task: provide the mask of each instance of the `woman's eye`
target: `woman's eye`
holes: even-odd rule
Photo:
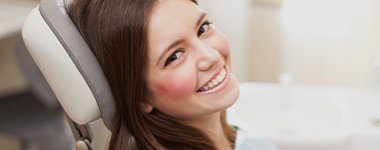
[[[184,51],[177,50],[177,51],[170,55],[168,59],[166,60],[165,65],[166,66],[170,64],[174,61],[181,57],[183,55]]]
[[[198,31],[198,34],[196,35],[200,36],[205,33],[209,30],[210,24],[213,24],[211,22],[207,21],[205,22],[204,22]]]

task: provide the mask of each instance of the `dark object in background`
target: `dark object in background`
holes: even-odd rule
[[[66,120],[65,120],[63,111],[57,99],[54,95],[48,84],[27,50],[22,40],[21,39],[16,48],[16,55],[19,62],[19,65],[24,75],[28,82],[29,90],[26,92],[0,98],[0,131],[11,135],[20,138],[23,145],[23,149],[27,149],[30,142],[31,143],[36,143],[41,150],[68,150],[73,149],[74,139],[70,132],[64,124]]]
[[[36,143],[43,150],[63,150],[72,149],[71,140],[73,141],[72,136],[69,131],[67,133],[64,123],[65,119],[62,113],[62,109],[59,107],[52,109],[47,108],[32,92],[27,92],[1,98],[0,99],[0,131],[11,135],[20,138],[24,148],[26,150],[31,143]]]

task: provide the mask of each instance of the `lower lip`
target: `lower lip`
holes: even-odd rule
[[[218,92],[222,90],[227,86],[229,74],[227,69],[225,68],[224,68],[226,72],[225,78],[224,79],[218,86],[213,88],[213,89],[205,91],[199,92],[197,93],[203,94],[207,94],[214,93]]]

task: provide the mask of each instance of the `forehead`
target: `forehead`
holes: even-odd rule
[[[194,32],[196,23],[199,17],[202,12],[197,5],[190,0],[162,0],[158,2],[158,3],[152,13],[149,23],[148,29],[148,33],[149,49],[150,53],[160,54],[165,47],[179,39],[184,38],[190,34]]]

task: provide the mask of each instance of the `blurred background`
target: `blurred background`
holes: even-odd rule
[[[241,84],[241,95],[233,109],[231,120],[239,120],[245,127],[270,139],[282,150],[376,150],[380,148],[380,115],[380,64],[380,1],[375,0],[216,0],[201,0],[201,5],[211,16],[213,22],[230,38],[235,72]]]
[[[380,1],[376,0],[199,0],[201,7],[209,13],[213,22],[226,34],[230,41],[235,72],[240,82],[246,82],[257,83],[254,88],[263,89],[268,88],[268,91],[276,91],[280,87],[294,87],[316,91],[311,97],[323,95],[326,89],[337,89],[343,92],[343,96],[350,97],[347,93],[353,93],[359,91],[370,94],[359,95],[351,104],[358,104],[365,103],[369,106],[380,100],[380,96],[375,94],[380,87]],[[72,136],[64,120],[64,113],[44,81],[37,77],[41,73],[32,64],[30,59],[23,46],[20,36],[22,24],[28,13],[32,9],[38,4],[39,0],[0,0],[0,149],[44,149],[42,145],[48,147],[53,143],[70,143]],[[281,139],[268,133],[269,137],[273,139],[283,149],[287,148]],[[368,110],[364,105],[352,118],[363,118],[360,112]],[[372,136],[378,129],[368,131],[373,139],[380,140],[380,134]],[[44,144],[41,139],[51,139],[52,143]],[[289,97],[289,95],[278,94],[280,99]],[[380,112],[373,111],[380,119]],[[347,88],[355,90],[350,92]],[[366,101],[363,97],[371,100]],[[262,99],[267,99],[264,95]],[[262,105],[259,101],[257,105]]]
[[[241,81],[278,82],[279,75],[285,73],[291,74],[296,84],[317,84],[351,86],[379,86],[380,36],[380,2],[376,0],[240,0],[236,1],[224,0],[205,0],[200,3],[212,16],[216,25],[224,31],[230,39],[234,53],[236,74]]]

